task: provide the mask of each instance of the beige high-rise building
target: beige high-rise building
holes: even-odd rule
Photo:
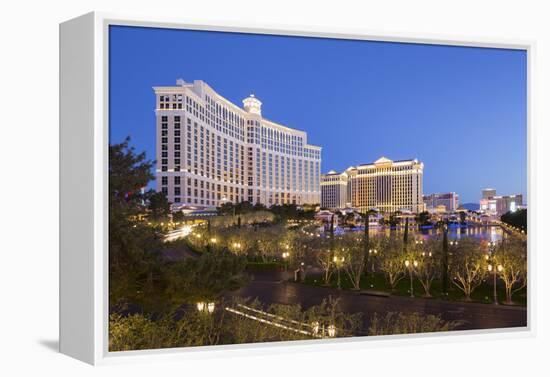
[[[348,176],[346,172],[338,173],[335,171],[330,171],[326,174],[323,174],[321,178],[321,207],[333,210],[346,207],[349,203],[350,197],[349,193]]]
[[[157,161],[157,190],[165,193],[170,202],[183,205],[218,206],[226,202],[238,203],[244,201],[263,204],[267,206],[278,204],[316,204],[320,202],[320,182],[321,148],[307,143],[307,133],[263,118],[261,112],[262,103],[252,95],[243,100],[243,109],[220,95],[204,82],[199,80],[189,83],[179,79],[175,86],[153,87],[156,95]]]
[[[339,199],[340,203],[350,203],[362,213],[376,207],[379,211],[387,213],[406,210],[417,213],[424,210],[423,195],[423,164],[416,159],[410,160],[393,161],[383,157],[372,163],[351,167],[341,174],[336,173],[323,175],[321,187],[322,196],[321,207],[333,208],[334,202],[330,193],[338,187],[339,192],[346,192],[348,196],[345,200]],[[336,176],[345,176],[347,181],[347,190],[342,189],[344,180],[340,178],[337,182],[330,177]]]

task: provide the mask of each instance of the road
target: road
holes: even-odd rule
[[[227,295],[243,297],[257,298],[265,304],[273,303],[286,304],[300,304],[304,309],[318,304],[330,295],[334,298],[339,297],[342,310],[349,313],[363,312],[363,330],[367,329],[369,325],[369,319],[375,313],[382,315],[388,312],[414,312],[439,315],[446,320],[460,320],[464,323],[456,329],[460,330],[523,327],[527,326],[527,311],[525,307],[510,306],[475,303],[466,303],[434,299],[414,298],[398,296],[382,297],[361,295],[356,292],[339,290],[333,288],[317,287],[289,282],[283,282],[277,274],[256,274],[255,279],[248,285]]]

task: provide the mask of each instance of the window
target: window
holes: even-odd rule
[[[163,176],[161,179],[162,181],[162,185],[167,185],[168,183],[168,178],[167,176]]]

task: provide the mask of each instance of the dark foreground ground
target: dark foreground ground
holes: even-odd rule
[[[366,295],[361,295],[355,292],[338,290],[333,288],[317,287],[301,284],[282,281],[281,273],[255,273],[254,279],[250,284],[236,291],[229,293],[228,297],[232,296],[257,298],[264,304],[276,303],[281,304],[300,304],[304,309],[319,304],[323,299],[327,299],[330,295],[334,298],[339,297],[342,310],[349,313],[363,312],[363,332],[368,329],[370,317],[375,313],[382,315],[388,312],[417,312],[423,314],[430,314],[439,315],[446,320],[459,320],[464,322],[457,329],[461,330],[523,327],[527,326],[527,311],[525,307],[446,301],[435,299],[413,298],[399,296],[381,297]]]

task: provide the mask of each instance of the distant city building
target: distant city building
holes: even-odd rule
[[[488,188],[482,190],[482,199],[488,199],[492,197],[496,196],[496,189]]]
[[[459,205],[459,195],[453,191],[448,193],[436,193],[428,195],[423,196],[423,200],[426,210],[430,212],[438,210],[436,211],[441,212],[441,206],[443,206],[445,211],[449,212],[453,212],[457,210]]]
[[[321,208],[327,208],[332,210],[346,207],[349,203],[348,184],[348,176],[346,172],[340,173],[333,171],[329,171],[328,173],[321,176]]]
[[[500,216],[508,212],[514,212],[519,209],[523,207],[523,197],[521,194],[513,195],[496,195],[496,190],[491,189],[487,189],[482,191],[482,198],[480,201],[480,210],[488,215]],[[494,195],[485,197],[488,190],[490,190],[489,194],[490,193]]]
[[[320,181],[321,147],[308,144],[306,132],[291,128],[263,118],[261,112],[262,103],[252,95],[243,100],[243,109],[220,95],[204,82],[199,80],[189,83],[179,79],[174,86],[164,86],[154,87],[156,98],[156,109],[157,191],[164,192],[171,203],[198,206],[219,206],[224,203],[248,201],[254,204],[258,203],[268,206],[279,204],[318,204],[320,200]]]
[[[333,208],[334,205],[344,203],[349,204],[363,213],[375,207],[381,212],[410,211],[416,213],[424,211],[424,204],[422,200],[423,178],[423,164],[416,159],[395,161],[383,157],[372,163],[348,168],[344,173],[331,172],[322,176],[321,193],[321,207]],[[346,199],[341,198],[345,193]]]
[[[317,212],[316,212],[314,216],[315,221],[319,221],[330,224],[331,221],[333,221],[335,226],[339,225],[338,224],[338,216],[337,216],[332,212],[328,210],[321,210]]]

